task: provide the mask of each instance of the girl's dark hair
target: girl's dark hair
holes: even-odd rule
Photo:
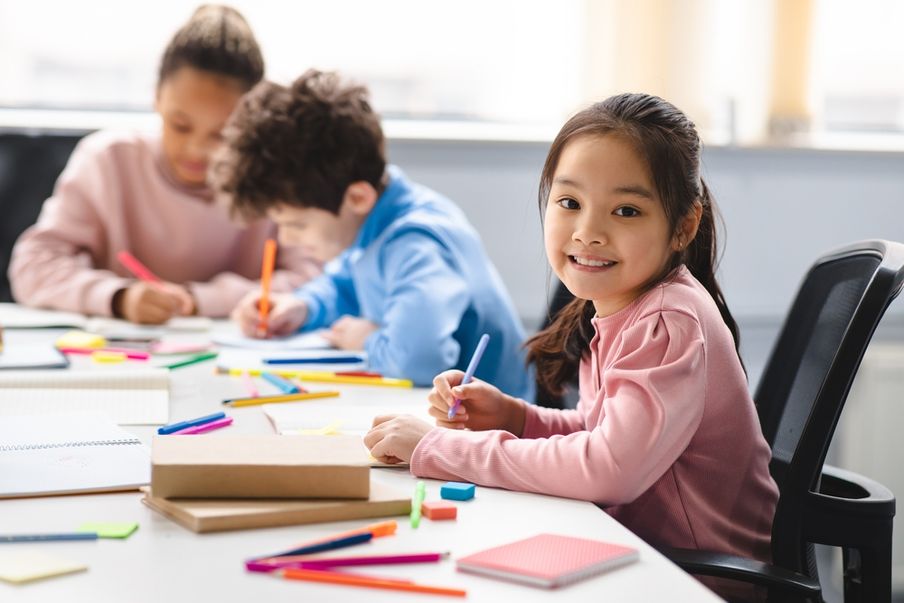
[[[663,271],[646,285],[651,288],[674,273],[675,269],[683,263],[711,295],[734,339],[737,352],[740,343],[738,327],[728,308],[715,276],[718,259],[716,232],[717,209],[713,198],[700,173],[701,143],[694,124],[675,106],[658,97],[646,94],[620,94],[595,104],[573,116],[561,129],[551,146],[542,172],[539,190],[539,203],[542,216],[561,153],[568,143],[579,136],[616,135],[630,142],[647,163],[672,232],[676,234],[683,218],[689,215],[696,203],[702,204],[702,216],[695,238],[671,256]],[[573,378],[593,336],[592,320],[594,308],[591,300],[575,299],[561,310],[552,324],[527,341],[529,362],[536,362],[539,386],[554,394],[561,394],[565,384]]]
[[[233,211],[247,217],[264,214],[271,207],[283,203],[299,207],[312,207],[338,214],[347,188],[353,183],[364,180],[380,191],[386,166],[383,135],[379,117],[371,108],[366,87],[343,82],[337,74],[310,69],[299,77],[288,87],[265,81],[243,96],[224,129],[224,144],[213,160],[210,181],[217,193],[230,201]]]
[[[164,51],[158,74],[158,87],[178,69],[185,66],[238,80],[246,91],[263,78],[264,62],[260,48],[248,23],[239,12],[228,6],[210,4],[200,6],[189,19],[175,34]]]

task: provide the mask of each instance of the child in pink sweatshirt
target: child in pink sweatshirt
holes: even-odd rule
[[[226,316],[246,293],[258,286],[264,240],[275,235],[275,225],[265,219],[242,225],[231,220],[228,209],[215,202],[206,181],[208,158],[220,141],[221,129],[242,94],[262,79],[264,67],[259,47],[245,19],[233,9],[216,5],[202,6],[172,38],[161,61],[155,106],[162,119],[162,133],[95,133],[80,142],[57,183],[53,196],[45,202],[37,223],[21,235],[14,248],[9,275],[15,299],[22,304],[100,315],[113,315],[143,323],[161,323],[175,315]],[[282,249],[272,283],[273,291],[289,291],[321,271],[318,263],[291,249]],[[165,282],[161,288],[136,280],[117,259],[119,251],[129,251]]]
[[[552,145],[542,174],[540,198],[547,256],[555,273],[576,297],[551,326],[527,343],[542,383],[555,393],[579,367],[580,399],[577,410],[549,410],[506,395],[479,379],[461,386],[461,371],[440,373],[429,396],[435,427],[411,416],[377,417],[365,440],[374,457],[388,462],[407,461],[416,475],[587,500],[598,504],[632,531],[653,544],[721,551],[767,560],[777,489],[769,473],[770,451],[762,435],[737,349],[737,328],[714,276],[715,241],[714,202],[700,175],[700,143],[694,126],[676,107],[652,95],[629,94],[612,97],[577,114],[563,128]],[[462,401],[458,413],[447,418],[456,397]]]

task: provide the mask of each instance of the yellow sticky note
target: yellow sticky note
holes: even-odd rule
[[[121,352],[114,352],[101,350],[97,350],[91,354],[91,357],[94,362],[101,363],[115,363],[124,362],[127,358],[125,353]]]
[[[138,522],[88,522],[81,525],[76,530],[80,532],[93,532],[97,533],[99,538],[126,538],[138,529]]]
[[[83,571],[87,569],[87,565],[36,551],[13,551],[0,554],[0,579],[13,583],[23,583],[46,578]]]
[[[105,338],[99,335],[78,330],[74,330],[66,333],[58,338],[55,343],[56,348],[86,348],[95,349],[102,348],[107,345]]]

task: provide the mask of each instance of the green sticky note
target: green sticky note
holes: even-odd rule
[[[127,538],[138,529],[138,522],[90,522],[81,524],[76,531],[83,532],[96,532],[99,538]]]

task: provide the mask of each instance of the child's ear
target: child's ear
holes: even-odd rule
[[[379,196],[375,188],[369,183],[365,181],[358,181],[350,184],[346,190],[343,200],[343,204],[346,205],[351,212],[359,216],[367,216],[373,208]]]
[[[702,217],[703,207],[701,201],[695,201],[692,208],[682,220],[672,241],[672,247],[674,251],[682,251],[688,247],[695,237]]]

